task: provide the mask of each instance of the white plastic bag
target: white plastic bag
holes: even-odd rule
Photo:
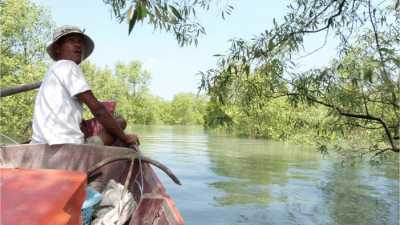
[[[92,225],[122,225],[128,221],[133,212],[137,205],[132,195],[129,191],[124,191],[124,186],[118,183],[113,180],[110,180],[102,194],[103,197],[101,203],[100,201],[99,209],[95,211],[95,219],[92,223]]]

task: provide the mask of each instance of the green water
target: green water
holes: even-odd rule
[[[183,186],[178,186],[173,183],[162,173],[157,173],[188,225],[253,224],[297,224],[301,225],[324,224],[366,224],[399,224],[399,158],[379,166],[372,166],[367,163],[344,167],[336,161],[328,157],[322,157],[319,153],[307,148],[262,140],[246,139],[218,136],[209,134],[199,127],[143,126],[133,126],[132,128],[140,137],[144,153],[166,164],[182,180]]]

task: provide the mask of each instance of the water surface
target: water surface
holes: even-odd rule
[[[141,149],[147,155],[166,164],[180,179],[183,185],[178,187],[163,174],[156,171],[188,225],[263,224],[297,224],[301,225],[324,224],[358,224],[362,225],[375,224],[399,225],[399,167],[398,158],[378,166],[372,166],[367,163],[344,167],[335,160],[321,155],[309,148],[262,140],[227,137],[209,134],[200,127],[158,126],[133,126],[132,130],[140,136],[142,145]]]

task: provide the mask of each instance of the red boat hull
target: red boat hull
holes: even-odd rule
[[[132,153],[131,149],[119,147],[88,145],[69,144],[52,146],[36,144],[34,145],[13,145],[1,147],[0,158],[8,163],[20,168],[53,169],[87,172],[92,166],[108,158]],[[137,208],[133,213],[130,220],[127,224],[132,225],[181,225],[185,224],[181,215],[151,166],[142,162],[141,164],[137,163],[134,164],[132,176],[130,178],[128,188],[137,202]],[[127,178],[130,164],[129,160],[121,160],[109,164],[99,169],[97,180],[104,185],[111,179],[124,184]]]

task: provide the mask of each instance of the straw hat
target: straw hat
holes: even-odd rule
[[[67,26],[62,26],[56,29],[53,34],[53,38],[52,42],[48,44],[47,49],[47,51],[50,56],[53,60],[56,60],[56,56],[54,48],[54,44],[58,41],[63,37],[69,34],[78,34],[82,36],[84,43],[84,48],[82,61],[88,57],[93,51],[94,47],[94,43],[92,39],[82,31],[79,27],[66,25]]]

